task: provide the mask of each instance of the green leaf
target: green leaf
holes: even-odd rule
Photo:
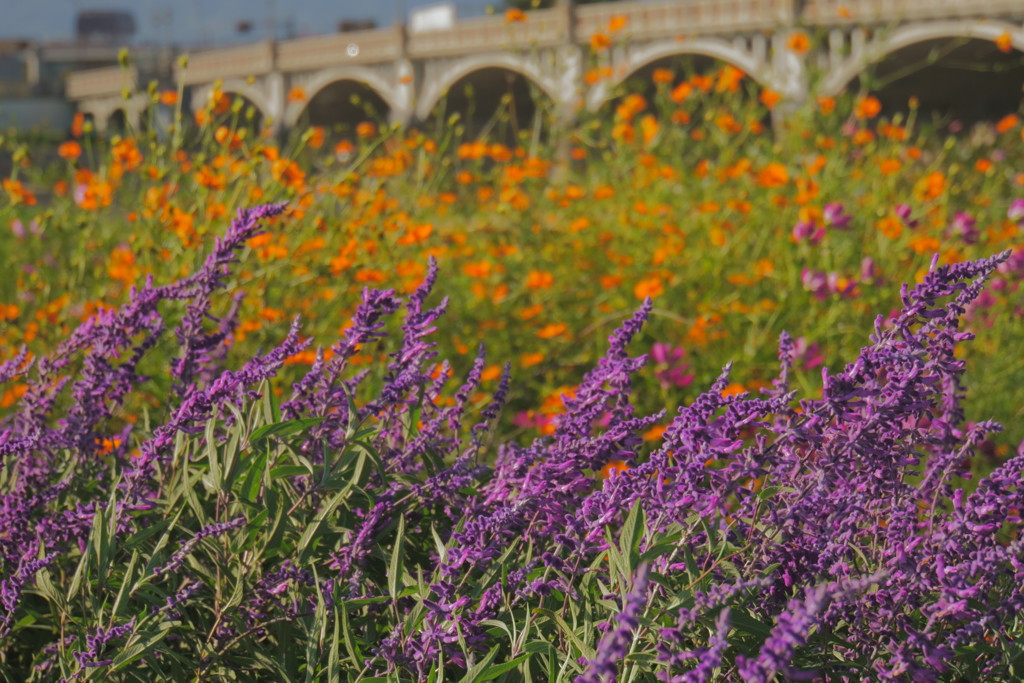
[[[311,548],[312,541],[318,536],[323,525],[347,496],[348,490],[342,490],[329,500],[327,504],[323,506],[312,523],[305,529],[299,540],[297,547],[298,558],[301,563],[305,563],[308,559],[308,552]]]
[[[398,521],[398,527],[389,563],[388,582],[389,593],[392,597],[392,599],[397,601],[397,596],[402,587],[401,583],[401,579],[404,563],[404,546],[405,516],[401,515]]]
[[[262,441],[267,439],[272,436],[285,436],[303,432],[309,428],[324,421],[326,417],[311,417],[279,422],[277,422],[259,427],[250,435],[249,441],[251,446],[254,447]]]
[[[533,613],[544,616],[551,620],[558,628],[575,646],[582,655],[588,659],[592,659],[596,656],[596,652],[593,647],[585,643],[565,621],[562,616],[557,613],[545,608],[535,608]]]
[[[505,662],[491,667],[486,670],[472,679],[474,682],[491,680],[507,672],[517,668],[524,662],[529,659],[531,655],[527,653]]]
[[[301,465],[280,465],[270,469],[270,479],[287,478],[312,474],[312,472],[308,467]]]
[[[633,574],[639,565],[639,546],[645,526],[645,516],[639,498],[633,506],[628,515],[620,532],[619,541],[619,548],[622,554],[627,561],[626,568],[630,576]]]

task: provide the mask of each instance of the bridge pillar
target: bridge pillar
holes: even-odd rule
[[[810,84],[804,56],[797,54],[787,46],[791,34],[790,31],[780,31],[771,36],[771,68],[776,86],[784,99],[772,110],[772,123],[776,129],[794,112],[802,106],[810,95]]]
[[[396,62],[395,69],[396,82],[393,90],[394,94],[394,100],[388,115],[389,123],[393,125],[398,124],[406,126],[413,122],[415,111],[415,90],[418,84],[413,63],[408,57],[403,57]]]
[[[265,114],[269,120],[269,127],[274,135],[280,135],[284,130],[287,93],[286,86],[286,79],[283,73],[275,70],[264,76],[264,88],[268,110]]]

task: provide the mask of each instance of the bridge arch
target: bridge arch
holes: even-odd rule
[[[255,84],[251,84],[243,80],[231,79],[222,83],[218,89],[223,93],[231,97],[239,97],[256,110],[257,119],[265,121],[269,120],[275,120],[275,124],[279,125],[271,97]],[[205,108],[215,87],[211,84],[203,86],[193,93],[191,105],[194,112]]]
[[[372,70],[359,67],[341,67],[317,73],[315,77],[303,85],[309,98],[301,102],[291,102],[286,105],[283,124],[289,129],[297,125],[303,113],[307,112],[317,97],[336,84],[345,83],[353,84],[371,94],[383,103],[388,112],[395,112],[398,108],[399,99],[392,85]]]
[[[522,77],[537,87],[555,104],[562,104],[563,97],[556,80],[545,75],[528,59],[514,54],[489,54],[470,57],[457,61],[434,78],[424,83],[423,89],[416,106],[416,118],[421,121],[427,120],[449,90],[460,82],[476,72],[493,69],[509,72]]]
[[[128,114],[125,108],[120,107],[113,110],[106,119],[104,130],[108,135],[123,135],[127,132],[129,121]]]
[[[965,38],[993,42],[1002,35],[1009,34],[1013,48],[1024,52],[1024,27],[1006,22],[987,20],[955,20],[908,24],[897,28],[867,43],[862,51],[843,60],[833,67],[822,81],[818,89],[820,95],[836,96],[869,68],[901,50],[926,42],[948,39]]]
[[[632,48],[626,59],[618,65],[612,78],[601,81],[594,86],[587,95],[587,106],[592,111],[597,111],[609,100],[613,98],[617,87],[644,68],[664,59],[675,57],[696,56],[708,57],[738,68],[760,85],[775,90],[786,90],[775,81],[777,80],[766,63],[750,52],[736,47],[733,43],[713,38],[694,38],[683,41],[661,41]]]

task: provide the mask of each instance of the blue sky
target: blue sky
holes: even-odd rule
[[[219,43],[257,40],[267,36],[271,16],[276,17],[277,29],[282,37],[290,25],[298,36],[333,32],[341,19],[374,19],[380,26],[393,23],[396,17],[413,8],[439,4],[435,0],[0,0],[0,39],[25,38],[40,40],[66,40],[73,37],[75,15],[81,10],[125,9],[134,12],[137,29],[136,42],[149,42],[182,44]],[[458,17],[480,15],[489,4],[501,5],[503,0],[448,0],[455,5]],[[235,30],[239,21],[250,21],[254,28],[247,36],[239,36]]]

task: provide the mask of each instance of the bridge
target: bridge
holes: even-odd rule
[[[680,0],[574,5],[570,2],[516,16],[501,15],[461,20],[443,31],[411,32],[404,26],[245,45],[194,53],[168,73],[145,73],[136,68],[114,67],[71,73],[65,94],[94,119],[99,130],[117,116],[136,121],[152,100],[142,91],[149,79],[184,88],[191,108],[201,109],[214,89],[248,101],[271,129],[278,131],[306,123],[320,124],[360,117],[350,103],[352,94],[395,123],[423,122],[437,113],[446,96],[466,84],[491,95],[514,88],[547,96],[558,116],[570,120],[583,106],[597,111],[627,78],[683,55],[730,64],[782,97],[782,111],[812,96],[838,95],[871,68],[897,76],[910,58],[932,62],[960,54],[990,64],[1005,63],[989,93],[1016,109],[1024,82],[1024,0]],[[948,95],[958,85],[941,77],[930,89]],[[805,51],[790,39],[795,33],[814,37]],[[606,75],[595,82],[586,75],[595,72]],[[976,85],[978,77],[970,76],[964,86]]]

